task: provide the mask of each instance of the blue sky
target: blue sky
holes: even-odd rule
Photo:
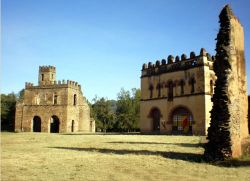
[[[118,93],[122,87],[128,89],[140,87],[140,76],[142,64],[164,58],[171,54],[175,56],[184,53],[188,55],[192,51],[199,53],[201,47],[205,48],[210,54],[214,54],[216,36],[219,28],[218,15],[225,4],[230,4],[234,13],[240,20],[244,27],[245,33],[245,53],[247,64],[248,85],[250,85],[250,12],[250,0],[234,0],[230,1],[218,0],[190,0],[186,1],[168,0],[54,0],[2,0],[2,14],[1,18],[2,28],[2,51],[1,74],[1,93],[19,92],[24,87],[24,83],[28,81],[37,84],[38,80],[38,71],[39,65],[52,65],[57,67],[57,79],[73,80],[79,82],[82,86],[84,95],[91,101],[95,96],[116,99]]]

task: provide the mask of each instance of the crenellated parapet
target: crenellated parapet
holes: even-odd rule
[[[166,62],[166,59],[158,60],[157,60],[155,64],[151,62],[143,64],[142,69],[142,77],[154,75],[158,75],[164,73],[172,72],[176,71],[185,70],[196,67],[203,66],[207,66],[211,69],[213,69],[214,56],[212,56],[208,53],[206,51],[204,48],[201,48],[200,53],[199,55],[196,55],[194,51],[190,52],[190,54],[189,59],[186,54],[182,54],[180,58],[178,55],[175,58],[173,55],[169,55]]]
[[[41,82],[40,85],[34,86],[33,83],[26,82],[25,84],[25,88],[27,89],[38,88],[70,88],[77,89],[81,90],[81,86],[78,82],[70,80],[59,80],[57,81],[45,82]]]
[[[39,71],[41,72],[45,72],[56,71],[56,67],[52,66],[39,66]]]
[[[67,86],[73,88],[79,88],[80,91],[81,89],[81,85],[79,84],[77,84],[79,83],[74,81],[68,80],[67,81]]]
[[[27,82],[25,82],[25,88],[32,88],[33,87],[33,83]]]

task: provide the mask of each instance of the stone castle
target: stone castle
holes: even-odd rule
[[[141,92],[140,115],[140,126],[141,132],[149,133],[183,134],[206,135],[210,124],[210,112],[214,104],[211,99],[214,95],[214,86],[217,79],[213,68],[219,65],[213,63],[224,61],[218,60],[213,56],[212,57],[202,48],[198,56],[193,52],[191,52],[189,58],[184,54],[174,58],[171,54],[167,60],[157,60],[155,64],[149,63],[143,65],[141,75]],[[229,41],[230,47],[226,47],[229,51],[227,56],[230,62],[231,69],[229,70],[230,74],[227,88],[224,89],[228,94],[229,99],[228,103],[231,120],[230,124],[231,130],[231,134],[238,139],[232,138],[233,143],[240,142],[241,138],[245,138],[248,134],[248,130],[247,112],[248,108],[247,99],[246,71],[244,53],[244,35],[243,28],[239,21],[234,15],[229,13],[231,17],[225,22],[229,24],[229,28],[223,31],[230,30],[229,36],[222,38],[223,42]],[[223,69],[226,63],[221,63],[218,69]],[[227,10],[230,7],[226,6]],[[217,121],[221,121],[219,118]]]
[[[81,90],[81,86],[76,82],[67,80],[66,83],[64,80],[60,81],[56,81],[56,68],[52,66],[40,66],[39,68],[38,85],[36,86],[31,83],[25,83],[24,95],[23,99],[18,102],[16,106],[15,125],[15,130],[18,131],[43,132],[60,133],[81,131],[86,132],[95,132],[95,122],[90,116],[90,110],[86,100]]]
[[[191,51],[189,58],[184,54],[174,57],[169,54],[167,61],[164,59],[153,64],[150,62],[142,66],[141,83],[140,126],[142,132],[147,133],[152,132],[156,133],[179,134],[192,134],[205,135],[208,127],[209,127],[210,114],[209,112],[212,107],[211,98],[214,88],[214,83],[216,78],[213,69],[214,57],[211,57],[203,47],[198,55]]]

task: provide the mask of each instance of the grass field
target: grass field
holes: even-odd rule
[[[232,166],[223,163],[219,164],[207,164],[202,161],[202,157],[203,149],[200,143],[205,138],[194,136],[183,136],[127,135],[104,135],[64,134],[30,133],[1,133],[1,178],[3,181],[40,180],[56,180],[60,181],[65,180],[81,180],[85,181],[92,180],[110,181],[114,180],[123,181],[132,181],[137,180],[146,181],[157,180],[161,181],[166,180],[193,180],[218,180],[222,181],[237,180],[250,180],[250,159],[246,158],[234,162]]]

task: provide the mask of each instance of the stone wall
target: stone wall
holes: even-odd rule
[[[243,28],[240,23],[236,17],[232,15],[230,19],[231,28],[230,33],[230,52],[229,61],[231,65],[231,70],[228,79],[228,88],[229,104],[229,108],[231,123],[232,145],[233,157],[237,157],[241,155],[241,140],[248,136],[248,128],[247,130],[248,125],[247,116],[248,112],[247,91],[246,72],[244,52],[244,35]]]
[[[151,110],[155,108],[159,109],[161,113],[161,123],[160,132],[171,134],[172,132],[172,112],[179,107],[184,107],[192,113],[194,123],[192,127],[193,134],[200,135],[205,135],[209,124],[210,111],[212,106],[211,101],[211,96],[213,92],[214,82],[216,78],[212,69],[213,63],[213,58],[202,48],[200,53],[197,57],[193,51],[188,59],[184,54],[180,60],[177,56],[174,60],[173,56],[169,56],[167,63],[163,58],[162,62],[158,61],[154,64],[150,63],[143,65],[141,80],[141,93],[140,116],[140,126],[141,132],[152,132],[153,127],[152,119],[149,115]],[[173,82],[173,96],[172,100],[169,100],[169,82]],[[194,87],[192,91],[192,82]]]

